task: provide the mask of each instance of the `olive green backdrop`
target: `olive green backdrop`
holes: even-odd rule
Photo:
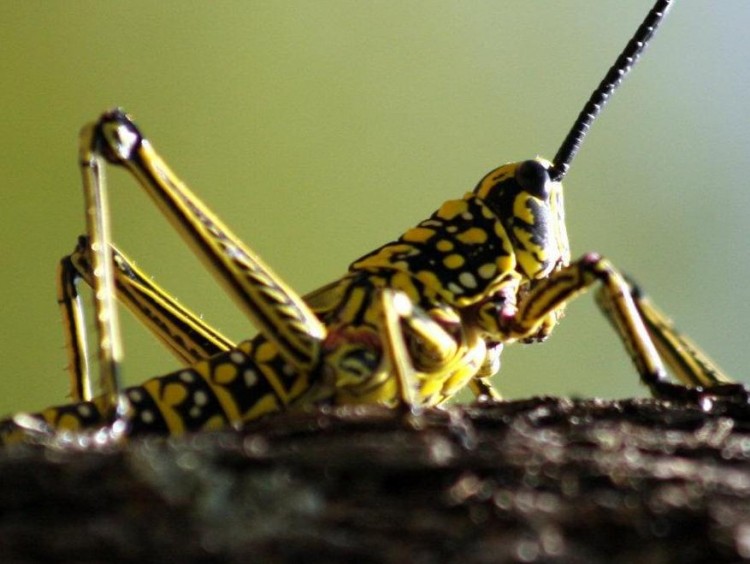
[[[63,340],[55,298],[54,275],[57,259],[71,250],[83,225],[75,142],[79,126],[113,105],[126,107],[179,174],[300,293],[340,276],[352,259],[392,238],[432,212],[443,201],[471,189],[487,170],[507,161],[554,154],[575,115],[649,7],[650,1],[418,1],[341,2],[4,2],[0,3],[0,363],[0,412],[38,408],[64,399],[67,385]],[[679,2],[655,44],[600,119],[567,179],[568,224],[574,255],[596,249],[636,276],[655,299],[731,373],[741,378],[745,372],[750,309],[750,265],[746,250],[750,186],[748,25],[750,4],[745,0]],[[616,397],[644,394],[625,354],[588,296],[571,305],[566,319],[547,344],[507,349],[498,381],[509,397],[550,394]],[[160,282],[235,339],[254,332],[125,174],[111,172],[115,240]],[[127,381],[132,383],[175,368],[175,362],[124,314]]]

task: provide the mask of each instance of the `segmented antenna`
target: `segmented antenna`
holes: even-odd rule
[[[567,174],[572,160],[578,152],[585,136],[611,95],[619,86],[638,60],[671,7],[673,0],[657,0],[657,1],[597,88],[592,94],[579,115],[554,158],[552,167],[549,172],[552,180],[559,181]]]

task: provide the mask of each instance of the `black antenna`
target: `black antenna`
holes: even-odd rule
[[[611,95],[616,90],[638,60],[671,7],[673,0],[657,0],[657,1],[595,91],[591,95],[555,156],[550,171],[550,176],[553,181],[561,181],[568,171],[572,160],[578,152],[585,136]]]

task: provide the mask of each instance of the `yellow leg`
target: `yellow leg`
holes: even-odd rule
[[[101,397],[103,405],[102,410],[104,422],[110,426],[112,437],[124,433],[128,409],[128,401],[120,393],[121,385],[120,371],[122,350],[115,297],[115,288],[111,249],[107,194],[104,178],[101,142],[93,126],[82,128],[80,138],[79,155],[85,206],[87,231],[91,256],[92,285],[96,326],[97,330]]]
[[[661,357],[675,376],[684,384],[691,387],[700,386],[710,388],[732,383],[731,379],[726,376],[712,359],[707,356],[693,341],[676,330],[671,320],[652,303],[643,293],[640,288],[629,279],[628,283],[634,303]],[[611,319],[611,301],[604,292],[599,291],[596,295],[598,305],[607,318]]]
[[[174,299],[134,265],[121,251],[112,245],[113,267],[117,297],[142,324],[185,366],[189,365],[235,347],[234,343]],[[64,326],[67,337],[66,343],[68,352],[71,381],[71,397],[73,401],[92,400],[92,395],[86,349],[87,344],[82,306],[78,290],[78,282],[82,279],[89,285],[93,284],[90,249],[88,239],[83,235],[72,253],[61,260],[58,270],[58,302],[61,308]]]
[[[70,399],[75,402],[90,400],[93,396],[92,377],[88,360],[89,356],[82,300],[78,290],[79,274],[69,257],[64,257],[58,265],[57,274],[57,301],[61,311],[65,341],[65,347],[68,358],[67,370],[70,377]]]
[[[294,292],[254,253],[227,228],[187,187],[172,171],[129,118],[122,111],[116,110],[105,114],[91,127],[104,155],[110,163],[124,167],[134,176],[175,228],[214,274],[262,334],[275,344],[290,365],[300,371],[307,371],[318,363],[321,343],[326,333],[325,328],[300,296]]]
[[[643,381],[650,389],[654,396],[666,399],[680,399],[699,400],[705,395],[725,396],[746,403],[750,394],[743,385],[731,383],[716,370],[714,365],[687,340],[674,332],[657,309],[642,297],[634,297],[629,286],[619,271],[606,260],[595,254],[589,254],[535,284],[518,306],[517,312],[503,321],[502,326],[507,337],[521,339],[536,332],[540,324],[549,320],[549,315],[597,282],[601,284],[599,302],[605,314],[617,331]],[[669,365],[673,366],[679,362],[704,363],[708,371],[678,374],[687,383],[696,387],[689,387],[670,382],[660,356],[660,352],[664,353]]]
[[[413,305],[407,296],[403,293],[384,288],[380,293],[380,302],[383,314],[383,333],[384,351],[392,373],[397,378],[399,393],[400,405],[409,411],[413,412],[420,407],[417,401],[416,376],[405,341],[400,320],[412,317],[414,309]]]

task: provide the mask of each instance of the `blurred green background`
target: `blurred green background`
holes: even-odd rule
[[[53,277],[57,260],[71,250],[84,225],[75,147],[79,127],[116,104],[128,110],[178,173],[295,288],[304,293],[342,274],[351,260],[400,234],[447,200],[470,190],[486,171],[504,162],[554,153],[580,107],[649,8],[650,0],[590,2],[392,0],[373,2],[0,2],[0,292],[2,296],[0,414],[62,401],[68,391],[62,338]],[[733,375],[744,380],[750,309],[750,268],[746,248],[750,192],[746,176],[750,155],[748,38],[750,3],[744,0],[678,2],[660,36],[599,121],[566,180],[568,225],[575,256],[596,249],[636,276],[660,304]],[[508,397],[548,394],[618,397],[644,394],[622,348],[588,296],[573,304],[563,323],[547,344],[506,349],[498,382]],[[233,338],[240,339],[254,332],[126,175],[113,170],[111,179],[115,240],[163,285]],[[124,313],[126,377],[130,384],[175,368],[175,361]]]

